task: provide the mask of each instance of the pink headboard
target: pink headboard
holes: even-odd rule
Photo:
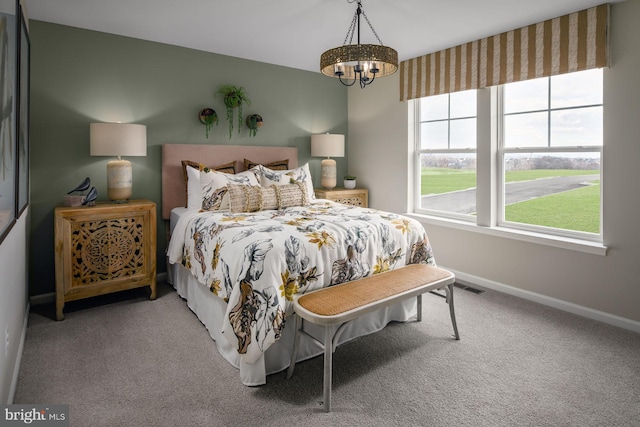
[[[162,148],[162,219],[169,219],[172,209],[179,206],[185,206],[186,198],[185,185],[181,161],[186,160],[196,161],[208,166],[215,166],[236,161],[236,171],[244,170],[244,158],[259,163],[267,163],[285,159],[289,159],[289,169],[298,167],[298,149],[294,147],[254,146],[210,145],[180,144],[164,144]]]

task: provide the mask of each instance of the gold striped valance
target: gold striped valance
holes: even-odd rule
[[[608,31],[609,5],[605,4],[500,34],[401,62],[400,67],[400,101],[445,93],[480,88],[518,81],[608,66]]]

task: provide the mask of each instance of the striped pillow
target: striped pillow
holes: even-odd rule
[[[264,210],[282,209],[295,206],[304,206],[309,204],[306,187],[303,183],[297,183],[286,185],[274,185],[268,188],[245,185],[229,185],[229,198],[230,202],[229,209],[231,213],[248,212],[252,212]]]

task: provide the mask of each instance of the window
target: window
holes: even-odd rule
[[[419,163],[420,175],[418,180],[419,198],[417,206],[422,210],[436,211],[444,215],[463,218],[476,212],[476,116],[477,106],[475,90],[471,90],[423,98],[419,100],[420,127],[419,132]]]
[[[422,98],[416,103],[418,112],[417,146],[419,194],[416,199],[416,211],[438,216],[453,217],[475,221],[476,209],[476,194],[495,194],[495,214],[484,213],[483,217],[491,217],[491,225],[521,229],[552,235],[601,241],[601,192],[600,179],[603,138],[603,78],[601,69],[585,71],[506,84],[491,91],[491,97],[476,97],[477,90]],[[498,154],[490,172],[493,179],[477,183],[480,191],[476,191],[476,155],[490,156],[489,149]],[[497,129],[490,145],[476,144],[477,116],[498,121],[483,127]]]

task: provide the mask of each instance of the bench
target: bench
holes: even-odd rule
[[[370,312],[384,308],[412,297],[417,297],[417,321],[421,321],[422,305],[422,294],[444,288],[446,293],[445,298],[449,306],[450,314],[456,340],[460,340],[455,318],[453,295],[454,274],[444,269],[426,264],[412,264],[401,268],[321,289],[305,294],[295,296],[293,303],[295,314],[295,334],[293,351],[286,378],[292,378],[302,333],[324,347],[324,370],[323,391],[325,412],[331,412],[332,354],[335,350],[335,345],[344,325],[348,322]],[[325,327],[324,343],[304,331],[303,320]],[[334,333],[332,328],[340,324]]]

